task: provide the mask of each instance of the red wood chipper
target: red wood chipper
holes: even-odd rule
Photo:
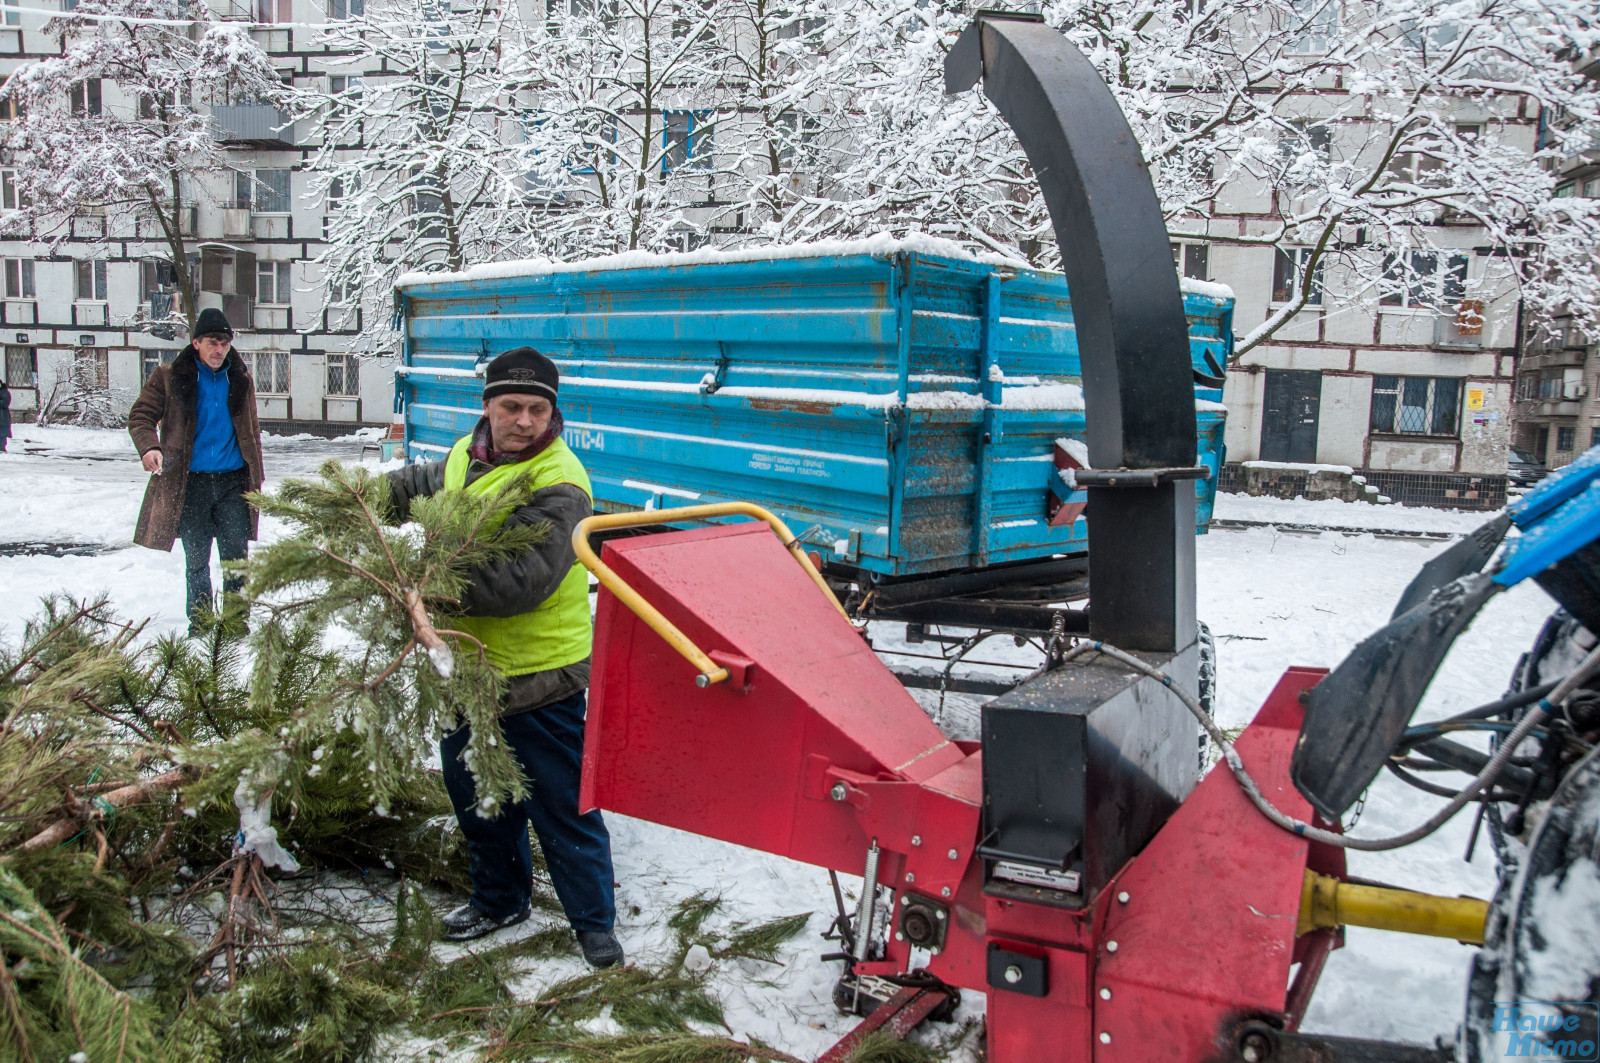
[[[1331,769],[1300,738],[1325,672],[1290,669],[1229,755],[1253,783],[1220,766],[1201,781],[1196,753],[1193,486],[1197,467],[1193,389],[1183,306],[1157,198],[1131,132],[1108,89],[1074,46],[1034,17],[984,13],[969,27],[945,62],[950,92],[982,86],[1016,131],[1043,186],[1076,310],[1091,469],[1075,472],[1088,494],[1091,593],[1086,639],[1057,638],[1051,669],[983,707],[980,743],[949,741],[875,655],[787,527],[760,508],[740,503],[592,517],[574,539],[600,584],[582,802],[864,878],[835,1001],[866,1016],[863,1026],[901,1033],[950,1006],[959,989],[987,993],[987,1059],[994,1063],[1033,1061],[1454,1060],[1454,1051],[1297,1033],[1325,959],[1353,922],[1482,942],[1488,905],[1348,882],[1334,794],[1373,765],[1352,752]],[[1381,734],[1380,767],[1421,695],[1410,663],[1429,656],[1410,643],[1365,672],[1369,690],[1400,690],[1349,734]],[[1431,573],[1430,618],[1471,618],[1455,587],[1498,546],[1478,536]],[[608,539],[599,557],[588,544],[592,533],[667,520],[722,520],[701,529]]]

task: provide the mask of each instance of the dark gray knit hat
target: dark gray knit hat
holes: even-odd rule
[[[209,335],[224,335],[231,339],[235,336],[233,330],[226,316],[221,309],[214,308],[205,308],[199,313],[193,334],[194,338],[198,338]]]
[[[501,394],[528,394],[541,395],[556,403],[559,384],[559,371],[550,359],[530,347],[521,347],[503,353],[491,361],[486,368],[483,395],[485,400]]]

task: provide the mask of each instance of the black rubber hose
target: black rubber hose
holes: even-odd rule
[[[1476,707],[1432,723],[1449,723],[1467,720],[1484,719],[1501,714],[1536,703],[1557,687],[1557,683],[1552,682],[1511,694],[1497,701]]]

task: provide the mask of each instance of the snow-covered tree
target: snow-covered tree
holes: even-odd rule
[[[319,257],[332,301],[383,305],[399,273],[419,269],[453,270],[514,255],[534,215],[525,197],[516,70],[528,49],[516,6],[488,0],[372,0],[361,15],[328,24],[321,42],[344,59],[328,93],[304,95],[297,103],[320,147],[310,163],[312,194],[329,198],[328,248]]]
[[[281,103],[285,90],[266,56],[241,24],[218,21],[201,0],[85,0],[45,27],[63,38],[62,54],[22,64],[0,90],[0,100],[16,117],[3,128],[4,146],[16,168],[17,198],[0,220],[10,232],[30,228],[35,238],[56,244],[74,234],[70,219],[88,214],[102,214],[101,239],[139,237],[155,242],[171,270],[190,324],[196,313],[196,280],[190,249],[193,239],[185,217],[205,176],[224,170],[224,154],[215,139],[207,105],[246,102]]]
[[[1174,235],[1195,233],[1214,243],[1296,248],[1294,295],[1240,341],[1239,354],[1268,338],[1330,285],[1364,302],[1419,292],[1443,306],[1475,294],[1461,287],[1451,265],[1450,226],[1473,226],[1498,265],[1484,284],[1518,284],[1533,308],[1572,304],[1591,320],[1600,309],[1593,272],[1600,218],[1584,200],[1554,200],[1548,162],[1600,134],[1600,107],[1592,85],[1573,73],[1567,59],[1597,41],[1592,4],[1562,0],[1397,0],[1340,6],[1335,0],[1237,0],[1152,4],[1144,0],[1055,0],[1044,5],[1044,18],[1074,40],[1107,77],[1155,170],[1158,189]],[[921,228],[1054,265],[1056,248],[1024,155],[996,112],[976,93],[946,102],[940,74],[943,55],[968,16],[916,0],[863,0],[829,12],[828,82],[848,94],[829,117],[849,144],[831,190],[796,203],[769,227],[769,237],[786,240]],[[1572,123],[1559,137],[1531,144],[1533,119],[1560,111]],[[1255,223],[1228,233],[1206,223],[1214,212],[1253,215]]]

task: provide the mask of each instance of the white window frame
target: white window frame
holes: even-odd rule
[[[14,389],[24,388],[28,389],[37,388],[37,347],[23,345],[6,345],[4,351],[4,362],[5,378],[9,386]],[[25,366],[25,372],[18,372],[19,363]]]
[[[257,259],[255,293],[257,306],[289,306],[292,302],[292,262]],[[271,294],[274,298],[268,299],[262,298],[262,280],[270,278]]]
[[[1316,250],[1312,247],[1274,248],[1273,278],[1269,301],[1273,305],[1285,305],[1297,301],[1300,288],[1304,280],[1306,268]],[[1312,291],[1307,301],[1308,306],[1319,306],[1323,303],[1324,285],[1323,269],[1324,263],[1320,258],[1316,263],[1312,280]],[[1290,273],[1286,296],[1279,298],[1279,283],[1286,269]]]
[[[291,369],[289,353],[284,351],[263,350],[259,351],[237,351],[255,383],[256,393],[260,396],[285,396],[289,394]],[[271,359],[268,367],[271,378],[264,381],[260,373],[263,359]]]
[[[106,259],[74,259],[75,293],[76,300],[80,302],[105,302],[108,298],[108,268]]]
[[[37,299],[37,294],[35,260],[30,258],[8,258],[3,260],[5,297],[9,299]]]
[[[326,358],[326,395],[339,398],[360,397],[360,359],[357,355],[348,353],[327,353]],[[338,387],[335,386],[336,375],[339,381]]]

